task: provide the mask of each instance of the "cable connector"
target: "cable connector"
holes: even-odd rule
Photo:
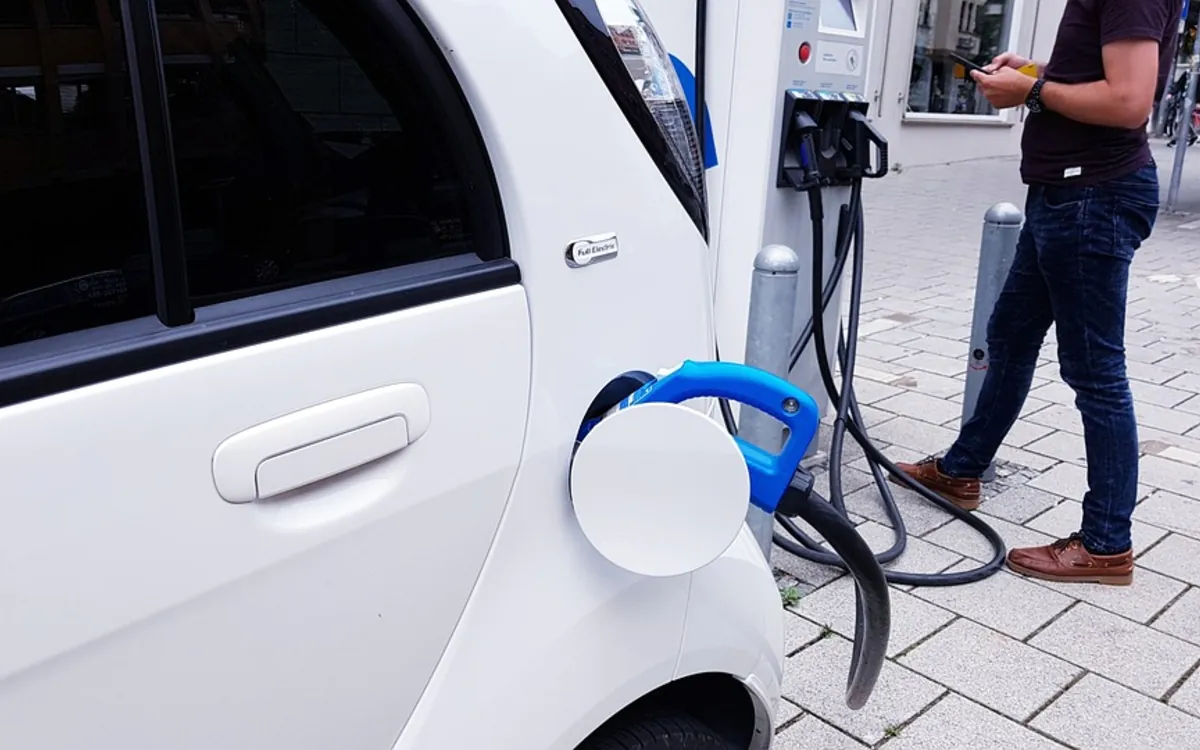
[[[815,482],[814,476],[802,467],[797,467],[793,477],[780,500],[775,512],[789,518],[798,516],[804,507],[811,501]]]

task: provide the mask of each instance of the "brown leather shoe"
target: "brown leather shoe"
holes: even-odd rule
[[[1116,585],[1128,585],[1132,583],[1134,566],[1132,550],[1114,555],[1093,555],[1084,546],[1079,533],[1046,546],[1031,548],[1015,548],[1008,553],[1007,562],[1009,568],[1024,575],[1045,580],[1063,582],[1080,582]]]
[[[981,484],[979,479],[957,478],[951,477],[940,471],[935,457],[930,457],[914,464],[902,463],[895,464],[900,470],[926,488],[939,495],[963,510],[972,511],[980,506]],[[889,475],[890,481],[901,486],[906,486],[894,476]]]

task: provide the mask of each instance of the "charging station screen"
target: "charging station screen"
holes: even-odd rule
[[[827,28],[851,31],[857,31],[855,16],[854,0],[822,0],[820,20],[822,25]]]

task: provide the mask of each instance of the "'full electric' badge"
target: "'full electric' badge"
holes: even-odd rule
[[[566,252],[566,264],[572,268],[580,268],[596,264],[617,257],[619,250],[617,235],[614,233],[584,238],[571,243]]]

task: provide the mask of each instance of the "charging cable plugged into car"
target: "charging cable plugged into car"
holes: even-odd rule
[[[748,504],[782,518],[802,518],[822,535],[857,583],[856,631],[845,701],[854,710],[863,706],[873,690],[883,664],[890,633],[890,604],[887,580],[872,551],[845,516],[813,493],[813,476],[800,464],[819,427],[819,409],[810,396],[787,380],[740,363],[688,361],[655,377],[643,372],[626,373],[609,384],[592,403],[578,433],[570,469],[570,495],[581,529],[591,544],[608,561],[634,574],[658,577],[692,574],[725,553],[743,528]],[[788,433],[780,452],[774,454],[730,433],[722,425],[684,402],[713,397],[753,407],[779,420]]]

